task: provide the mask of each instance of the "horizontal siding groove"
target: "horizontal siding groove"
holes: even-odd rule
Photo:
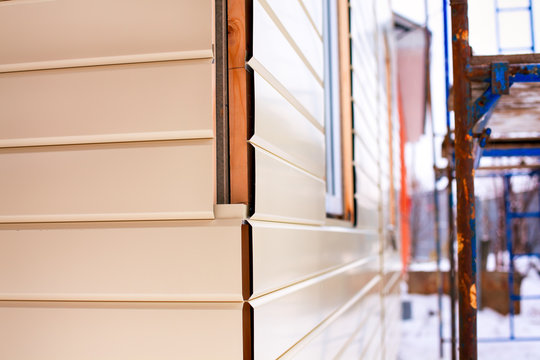
[[[379,283],[381,279],[380,275],[376,275],[358,292],[343,305],[332,313],[307,334],[299,340],[299,341],[277,358],[280,359],[291,359],[305,346],[314,338],[321,333],[342,315],[359,302],[363,300],[368,293]],[[363,325],[363,320],[360,324]]]
[[[355,197],[355,199],[362,202],[363,203],[367,203],[371,205],[375,206],[379,205],[379,201],[372,200],[371,198],[367,198],[362,194],[356,193],[354,197]],[[374,230],[379,228],[373,227],[370,228],[374,229]],[[378,212],[378,210],[374,209],[372,210]]]
[[[357,37],[353,37],[351,48],[353,68],[355,62],[358,62],[354,60],[358,59],[359,65],[364,65],[359,67],[361,69],[372,69],[376,68],[376,57],[369,52],[362,48],[362,46],[369,47],[369,45],[366,45],[365,41],[360,40],[364,38],[361,36]],[[370,77],[371,80],[375,82],[376,80],[375,74],[371,73],[366,73],[365,75]]]
[[[356,74],[356,78],[359,79],[359,83],[370,90],[369,94],[374,98],[376,97],[376,93],[375,88],[377,85],[377,78],[374,72],[376,68],[376,64],[368,64],[363,61],[363,58],[356,55],[353,47],[351,63],[350,67],[352,71]]]
[[[157,303],[175,303],[180,304],[184,303],[211,304],[239,304],[243,303],[241,296],[232,296],[229,294],[215,294],[215,300],[210,300],[208,294],[191,294],[187,296],[183,293],[162,295],[160,294],[151,294],[147,293],[126,295],[124,294],[98,294],[94,293],[88,294],[83,293],[75,295],[70,293],[64,294],[60,293],[53,296],[49,294],[17,294],[4,293],[0,295],[0,307],[2,302],[12,301],[31,302],[49,302],[60,303],[69,302],[84,303],[88,302],[97,303]]]
[[[364,135],[360,133],[358,129],[353,129],[353,134],[359,141],[364,147],[364,148],[374,161],[378,163],[379,161],[379,157],[375,154],[373,153],[371,149],[366,142],[365,137]],[[356,160],[360,162],[361,159]]]
[[[378,246],[378,232],[353,228],[307,226],[292,224],[277,223],[248,220],[252,227],[252,251],[254,264],[253,271],[253,291],[250,297],[255,298],[274,291],[336,269],[350,262],[376,254]],[[278,267],[274,266],[277,261],[281,265]],[[291,251],[283,251],[287,249]]]
[[[309,220],[302,218],[297,218],[284,216],[280,216],[272,214],[266,214],[259,211],[253,216],[249,219],[263,222],[285,224],[298,225],[321,226],[324,224],[316,220]]]
[[[354,109],[353,116],[354,114],[354,127],[358,132],[361,130],[367,129],[368,135],[372,137],[372,138],[376,138],[377,131],[373,129],[373,122],[368,120],[375,117],[371,114],[366,114],[370,109],[362,109],[360,104],[353,96],[352,101]]]
[[[370,334],[369,335],[364,343],[365,345],[361,354],[359,358],[360,359],[365,359],[368,352],[368,350],[374,346],[378,346],[378,349],[380,349],[382,344],[378,344],[373,341],[376,337],[381,337],[381,333],[382,329],[381,328],[381,324],[379,324],[378,331],[375,331]]]
[[[213,50],[210,49],[206,50],[196,50],[158,53],[112,56],[88,58],[44,61],[23,63],[8,64],[0,65],[0,73],[19,72],[25,71],[44,70],[83,67],[113,65],[143,63],[183,60],[210,59],[214,58]]]
[[[362,124],[358,124],[355,120],[355,128],[360,130],[360,125],[364,125],[364,127],[368,128],[370,134],[373,138],[377,138],[378,131],[378,127],[376,123],[377,116],[374,108],[370,101],[369,97],[365,97],[364,90],[359,91],[353,91],[352,101],[355,118],[361,117]],[[353,85],[353,90],[356,88]]]
[[[376,52],[373,50],[373,46],[369,43],[369,39],[365,34],[361,34],[356,27],[358,26],[351,26],[351,33],[353,41],[352,50],[353,50],[353,54],[360,58],[362,58],[370,62],[366,66],[376,67],[376,55],[375,57]],[[363,51],[359,48],[364,48],[364,51]]]
[[[32,308],[39,304],[46,308],[68,308],[79,309],[83,308],[110,309],[151,309],[155,307],[161,307],[165,309],[202,309],[231,310],[237,309],[241,307],[242,301],[189,301],[182,302],[172,301],[124,301],[120,300],[116,301],[68,301],[30,300],[19,301],[5,300],[0,300],[0,307],[14,307],[19,306]]]
[[[298,165],[297,166],[298,161],[293,156],[282,151],[271,144],[259,136],[255,135],[247,142],[259,149],[265,153],[273,156],[279,159],[298,170],[303,172],[312,177],[317,179],[321,181],[325,181],[325,177],[321,177]],[[269,150],[273,148],[278,151]]]
[[[385,316],[385,318],[384,327],[387,332],[391,332],[394,328],[398,326],[397,324],[399,320],[399,316],[397,316],[400,310],[400,304],[397,300],[396,303],[391,306],[392,307],[387,307],[388,312],[387,310]]]
[[[361,260],[357,260],[349,263],[344,263],[330,267],[321,271],[314,273],[309,276],[297,281],[294,281],[282,286],[268,291],[262,292],[254,296],[248,301],[255,300],[270,295],[274,293],[288,288],[289,287],[298,285],[303,283],[303,282],[316,279],[326,275],[326,274],[336,272],[336,274],[342,273],[341,268],[342,268],[353,264]],[[372,256],[365,257],[361,259],[365,264],[375,259],[379,255],[370,255]],[[378,233],[374,230],[365,230],[366,234],[368,232],[375,234]],[[300,289],[304,286],[297,288]],[[359,265],[354,265],[355,267]],[[323,278],[326,279],[327,277]]]
[[[377,84],[377,80],[376,75],[372,72],[367,72],[366,69],[369,69],[373,71],[376,67],[376,63],[370,64],[366,64],[362,57],[358,57],[355,53],[354,47],[352,52],[353,58],[352,56],[351,70],[356,73],[357,78],[361,80],[360,83],[365,87],[371,89],[370,94],[374,94],[371,96],[375,97],[375,91],[373,91]]]
[[[285,159],[310,172],[321,178],[325,177],[324,155],[324,135],[310,123],[308,119],[293,106],[265,80],[255,73],[255,128],[253,142]]]
[[[364,265],[378,259],[380,255],[373,255],[352,262],[346,265],[340,266],[336,269],[331,270],[319,275],[287,286],[273,291],[263,295],[258,296],[248,300],[248,301],[253,307],[257,307],[267,303],[269,303],[277,299],[292,293],[338,275],[350,270]]]
[[[357,160],[359,161],[354,161],[353,164],[355,168],[362,172],[366,177],[366,178],[370,180],[372,184],[378,187],[380,184],[378,180],[374,177],[375,175],[365,169],[365,167],[361,161],[362,160]],[[377,169],[380,169],[378,161],[374,161],[377,167]]]
[[[323,37],[321,32],[319,30],[314,20],[305,5],[303,0],[297,0],[305,13],[310,22],[313,27],[313,28],[319,37],[321,41],[323,41]]]
[[[401,278],[401,274],[400,272],[396,272],[388,281],[385,285],[384,289],[383,291],[385,295],[389,294],[391,290],[395,285],[400,278]]]
[[[360,82],[366,87],[371,89],[375,88],[377,81],[375,73],[369,72],[371,73],[366,72],[366,69],[369,69],[373,71],[376,67],[376,64],[373,60],[373,63],[362,56],[357,55],[354,45],[351,52],[352,54],[351,64],[351,68],[353,72],[360,72],[362,77],[364,81]],[[374,94],[374,91],[370,92]]]
[[[89,222],[85,221],[77,222],[55,222],[33,223],[6,223],[0,224],[0,231],[5,230],[42,230],[65,229],[108,229],[117,228],[121,229],[134,227],[139,228],[172,227],[198,227],[202,226],[207,227],[218,226],[219,223],[231,226],[237,223],[240,218],[234,217],[220,217],[218,212],[214,219],[197,219],[175,220],[135,220],[103,221]]]
[[[351,227],[338,227],[330,225],[314,225],[308,224],[286,223],[269,220],[262,220],[250,219],[260,223],[269,225],[277,223],[280,225],[293,228],[300,227],[307,225],[312,227],[317,230],[326,231],[324,230],[331,231],[335,229],[337,231],[341,231],[352,232],[359,235],[377,235],[378,231],[375,229]],[[201,221],[206,221],[205,219]]]
[[[170,220],[214,220],[214,212],[208,212],[200,211],[198,212],[160,212],[136,213],[84,214],[78,214],[68,215],[64,214],[52,215],[35,215],[0,216],[0,224],[39,223],[46,223],[85,222],[92,222],[145,221]]]
[[[379,159],[373,157],[371,153],[367,151],[362,155],[358,155],[359,149],[358,149],[356,154],[359,156],[362,156],[362,158],[356,159],[353,162],[353,166],[360,168],[374,183],[378,184],[382,179],[382,173],[381,164]],[[357,147],[363,146],[361,142],[358,142],[359,146]],[[375,173],[374,170],[378,170]]]
[[[258,0],[261,5],[277,27],[303,62],[308,69],[316,79],[319,84],[323,87],[323,79],[319,75],[293,38],[292,37],[271,7],[266,0]]]
[[[325,213],[324,203],[325,185],[324,181],[291,165],[285,161],[257,147],[253,147],[255,151],[255,211],[251,218],[255,220],[272,220],[282,222],[315,225],[323,225],[325,221]]]
[[[362,331],[366,325],[368,321],[371,314],[367,311],[358,321],[358,326],[355,328],[350,337],[343,345],[342,347],[335,356],[334,359],[340,359],[343,355],[349,348],[351,345],[356,339],[356,338]]]
[[[372,178],[368,171],[366,171],[362,165],[357,163],[353,165],[355,166],[355,168],[362,172],[365,176],[365,179],[367,179],[371,185],[378,188],[379,187],[379,183]],[[361,190],[363,189],[358,189]]]
[[[124,148],[146,148],[154,146],[165,146],[186,145],[184,146],[208,145],[212,144],[212,138],[201,138],[179,139],[142,141],[128,141],[114,142],[70,144],[49,144],[32,146],[10,147],[0,148],[0,154],[32,152],[43,152],[84,150],[99,149],[103,149],[108,150]]]
[[[206,140],[213,139],[214,135],[212,130],[186,130],[184,131],[141,132],[137,133],[107,134],[95,135],[68,136],[32,138],[8,139],[0,140],[0,148],[34,147],[68,145],[90,145],[95,144],[118,143],[140,142],[159,141],[196,140]]]
[[[373,103],[375,99],[362,84],[361,80],[357,78],[356,72],[353,72],[353,88],[352,86],[353,92],[352,97],[353,97],[352,101],[357,104],[359,110],[360,108],[363,114],[367,110],[369,111],[368,118],[376,118],[377,111],[376,107]],[[363,109],[359,106],[364,105],[368,109]],[[359,85],[355,85],[356,82]],[[363,101],[359,100],[362,99]]]
[[[306,108],[291,94],[287,88],[276,79],[254,56],[246,63],[261,76],[265,80],[271,85],[292,105],[307,118],[312,125],[324,134],[325,131],[324,128]]]
[[[375,117],[377,113],[376,105],[371,102],[375,102],[375,98],[372,93],[368,91],[367,87],[365,86],[365,82],[359,78],[358,72],[353,71],[353,101],[357,102],[359,106],[361,104],[365,104],[369,106],[370,116]],[[356,94],[355,90],[359,90],[360,94]],[[360,99],[366,100],[362,102],[358,99]],[[359,85],[354,85],[357,83]]]

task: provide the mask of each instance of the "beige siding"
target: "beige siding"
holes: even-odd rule
[[[212,112],[212,65],[210,59],[202,60],[162,62],[116,66],[105,66],[0,74],[0,106],[2,114],[0,125],[0,147],[21,146],[151,140],[209,138],[213,137]]]
[[[254,290],[253,297],[257,297],[270,292],[322,274],[353,262],[360,258],[367,258],[375,256],[377,252],[378,238],[376,233],[365,232],[350,228],[306,226],[287,224],[280,224],[258,221],[249,221],[253,229],[253,242],[252,246],[253,258],[253,284]]]
[[[13,224],[0,226],[0,298],[4,300],[67,300],[204,301],[242,301],[241,242],[240,228],[241,220],[147,222],[96,223],[56,223],[48,225]]]
[[[251,219],[260,220],[279,221],[306,224],[323,224],[325,216],[325,185],[322,180],[262,150],[255,148],[256,171],[255,176],[255,213]]]
[[[387,346],[396,332],[398,263],[388,244],[389,139],[383,42],[390,12],[375,1],[353,0],[351,6],[353,92],[357,225],[325,218],[326,184],[321,0],[253,0],[253,56],[246,60],[254,75],[254,134],[247,145],[254,150],[255,202],[248,218],[246,206],[215,206],[215,187],[213,1],[175,0],[96,0],[18,1],[0,2],[0,112],[4,121],[0,122],[0,290],[0,359],[242,359],[245,332],[252,332],[255,359],[296,358],[391,359],[396,347]]]
[[[323,45],[316,29],[312,26],[310,16],[303,16],[304,12],[301,1],[295,0],[286,2],[273,0],[258,0],[280,29],[285,37],[289,38],[290,44],[305,63],[306,67],[315,74],[316,78],[322,82],[323,76],[323,61],[322,57],[323,49]]]
[[[322,82],[318,80],[306,65],[299,54],[291,44],[291,39],[287,39],[276,23],[261,5],[259,0],[254,0],[253,5],[253,57],[276,78],[313,118],[320,124],[324,124],[324,99]],[[306,16],[299,9],[297,16]],[[317,36],[313,31],[312,39]]]
[[[0,168],[0,325],[0,358],[17,360],[124,359],[238,359],[243,357],[242,248],[241,223],[245,210],[215,208],[214,76],[213,42],[214,4],[212,0],[78,0],[22,1],[0,2]]]
[[[302,6],[308,15],[308,17],[313,26],[322,37],[323,31],[323,16],[322,1],[314,0],[297,0]]]
[[[295,359],[315,360],[336,359],[361,359],[362,351],[367,348],[370,335],[379,326],[380,308],[380,299],[379,294],[380,280],[380,276],[375,276],[364,288],[346,303],[345,308],[339,312],[338,316],[327,324],[325,324],[312,340],[308,342],[304,348],[299,350],[299,353],[291,357]]]
[[[325,175],[324,156],[325,156],[324,135],[321,131],[312,125],[308,119],[284,98],[281,94],[259,75],[255,73],[255,95],[257,100],[255,104],[255,133],[250,142],[293,164],[319,178],[324,179]]]
[[[373,265],[373,260],[366,259],[302,283],[252,301],[250,302],[254,308],[254,347],[256,359],[275,359],[294,345],[323,321],[337,311],[365,285],[372,279],[374,274],[369,270],[378,267]]]
[[[249,222],[252,228],[252,295],[249,302],[254,307],[254,359],[327,359],[336,357],[344,359],[392,359],[394,346],[385,352],[384,345],[395,331],[395,292],[385,291],[388,274],[395,274],[394,259],[384,254],[391,252],[387,245],[388,230],[389,166],[388,106],[383,45],[385,28],[391,25],[386,15],[380,15],[386,8],[376,9],[376,1],[351,1],[352,78],[354,122],[354,162],[356,186],[357,229],[340,222],[331,227],[325,224],[325,165],[322,96],[318,67],[322,56],[322,1],[300,0],[290,3],[274,0],[254,0],[254,52],[247,64],[254,70],[255,92],[255,136],[249,141],[255,146],[255,200],[254,213]]]
[[[213,218],[213,191],[212,140],[192,140],[188,141],[156,142],[98,145],[59,146],[0,149],[0,168],[4,169],[0,180],[0,196],[3,200],[0,209],[0,222],[92,221],[101,220],[184,219]]]
[[[101,359],[106,360],[158,359],[162,360],[185,359],[216,359],[237,360],[242,358],[242,304],[166,303],[138,302],[0,302],[0,335],[2,342],[0,349],[0,358],[14,360],[71,360],[75,359],[86,360]]]
[[[55,0],[53,1],[14,1],[0,3],[0,42],[3,50],[0,55],[0,72],[42,69],[77,66],[110,64],[193,58],[203,58],[211,56],[213,20],[211,0],[202,0],[195,3],[191,0],[162,0],[152,1],[136,0]]]

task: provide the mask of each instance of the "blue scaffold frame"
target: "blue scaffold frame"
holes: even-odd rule
[[[470,131],[476,142],[475,151],[471,155],[475,158],[474,169],[478,168],[481,157],[540,157],[540,147],[521,146],[502,148],[488,147],[491,130],[487,125],[496,106],[501,97],[509,93],[513,83],[529,83],[540,82],[540,56],[507,55],[472,57],[476,62],[467,65],[465,72],[468,81],[482,82],[488,85],[482,95],[476,99],[471,99],[470,104],[467,108],[468,115],[473,119],[473,125]],[[509,195],[508,191],[511,177],[519,175],[540,175],[538,171],[511,171],[503,173],[493,173],[485,175],[492,177],[502,177],[505,182],[506,225],[506,246],[509,253],[511,268],[508,274],[508,282],[510,306],[509,337],[483,338],[477,339],[478,342],[488,343],[514,341],[518,342],[533,341],[540,341],[540,337],[517,337],[515,333],[514,319],[515,313],[514,302],[523,300],[540,299],[540,294],[532,296],[521,296],[514,293],[513,260],[518,257],[533,256],[540,258],[540,253],[513,254],[512,232],[511,225],[512,219],[539,218],[540,212],[520,213],[511,211],[509,203]],[[455,172],[455,150],[450,121],[451,117],[451,112],[449,104],[450,84],[449,60],[450,56],[449,47],[450,39],[448,35],[449,23],[448,9],[449,0],[443,0],[443,15],[445,58],[445,67],[447,106],[446,112],[447,128],[447,144],[452,153],[446,155],[449,159],[447,171],[448,175],[449,211],[452,212],[454,202],[452,190],[453,176]],[[534,53],[536,47],[535,41],[532,0],[523,9],[500,9],[496,0],[496,34],[499,53],[517,50],[501,47],[499,33],[499,13],[503,11],[529,11],[531,46],[518,50],[524,50]],[[442,334],[443,323],[439,327],[440,345],[448,341],[452,346],[452,359],[456,359],[455,314],[455,300],[452,296],[451,305],[452,314],[451,321],[452,335],[451,339],[444,338]],[[453,234],[455,230],[449,230],[449,243],[453,244],[454,240]],[[450,264],[454,263],[454,251],[449,251]],[[440,251],[441,247],[437,246],[437,259],[441,257]],[[451,291],[455,287],[450,274]],[[442,307],[439,299],[439,312],[442,312]],[[473,248],[474,263],[477,255]],[[456,225],[451,223],[448,228],[452,228]],[[437,223],[437,232],[440,227]],[[441,350],[440,357],[444,356]],[[439,292],[439,298],[443,295]]]
[[[504,189],[505,217],[506,239],[506,244],[509,260],[508,282],[509,298],[509,338],[491,338],[478,340],[484,342],[507,341],[540,341],[540,337],[516,337],[515,326],[515,309],[514,302],[525,300],[540,300],[540,294],[525,296],[515,294],[514,289],[514,259],[521,257],[536,257],[540,258],[540,254],[532,252],[515,254],[513,248],[512,219],[540,218],[540,212],[516,212],[512,211],[511,202],[511,185],[510,187],[511,178],[516,175],[509,173],[503,175]],[[538,175],[538,172],[532,172],[527,175],[531,176]]]

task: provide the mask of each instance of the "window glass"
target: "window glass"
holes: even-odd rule
[[[326,178],[327,204],[326,209],[328,214],[338,216],[343,214],[343,188],[342,173],[340,105],[339,62],[338,31],[337,0],[328,0],[324,2],[324,25],[323,30],[325,67],[324,72],[325,96],[325,116],[326,138]]]

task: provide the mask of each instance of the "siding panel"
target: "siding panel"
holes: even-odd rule
[[[260,4],[258,0],[254,0],[253,21],[254,26],[253,33],[253,58],[262,64],[295,98],[314,119],[320,124],[324,124],[324,101],[323,86],[314,76],[309,70],[287,40],[281,33],[275,24]],[[255,71],[259,71],[256,67]]]
[[[241,304],[167,303],[142,303],[30,302],[0,302],[0,335],[2,342],[0,349],[0,358],[14,360],[38,359],[43,360],[85,360],[180,359],[227,359],[236,360],[242,358],[242,317]],[[213,346],[207,346],[210,340]]]
[[[310,16],[306,14],[301,5],[300,1],[296,0],[291,1],[273,0],[259,0],[262,5],[268,4],[293,41],[322,82],[323,76],[323,44],[319,35],[310,22]]]
[[[265,220],[307,224],[323,224],[325,217],[325,185],[323,181],[255,147],[255,212],[251,219],[256,220]]]
[[[296,0],[303,4],[313,22],[320,35],[323,33],[323,5],[322,1],[318,0]]]
[[[307,286],[292,292],[285,291],[283,296],[270,299],[261,298],[260,303],[256,301],[251,302],[254,308],[254,342],[256,359],[275,359],[292,346],[316,326],[340,307],[372,279],[379,262],[375,260],[367,264],[363,264],[338,274],[326,278],[320,277],[313,281]],[[294,323],[289,319],[295,319]]]
[[[140,55],[176,52],[199,52],[197,56],[211,57],[212,31],[213,26],[212,1],[172,0],[145,1],[141,0],[56,0],[54,1],[21,1],[5,2],[0,5],[0,43],[3,50],[0,54],[0,72],[12,69],[14,65],[25,65],[24,69],[57,67],[62,65],[54,61],[75,60],[84,63],[81,59],[125,56],[125,62],[131,62]],[[111,59],[103,59],[93,62],[105,64],[111,63]]]
[[[250,140],[251,142],[323,179],[325,175],[325,153],[324,134],[315,128],[307,118],[288,102],[267,82],[257,74],[255,74],[255,136]]]
[[[378,234],[365,232],[345,228],[304,226],[251,221],[253,237],[253,282],[254,292],[253,297],[259,296],[270,291],[278,289],[320,274],[324,271],[364,258],[374,255],[378,247]]]
[[[313,341],[308,344],[294,359],[304,360],[349,359],[361,359],[361,354],[366,345],[366,336],[371,328],[379,321],[377,309],[380,308],[379,302],[380,298],[378,293],[379,289],[379,284],[375,283],[372,288],[355,302],[342,314],[333,322],[320,333],[316,337]],[[341,356],[346,352],[350,354],[345,357]]]
[[[53,144],[94,143],[98,142],[213,137],[212,114],[212,66],[210,60],[198,60],[140,64],[134,65],[110,66],[0,74],[0,105],[3,120],[0,124],[0,146],[19,146]]]
[[[213,152],[211,140],[180,141],[98,145],[57,146],[7,149],[0,150],[0,167],[3,171],[0,177],[0,196],[3,200],[0,206],[0,222],[20,222],[161,219],[185,219],[212,218],[214,185]]]
[[[97,223],[0,225],[0,300],[126,300],[149,301],[155,300],[174,301],[242,301],[240,220],[218,220],[209,221]]]

